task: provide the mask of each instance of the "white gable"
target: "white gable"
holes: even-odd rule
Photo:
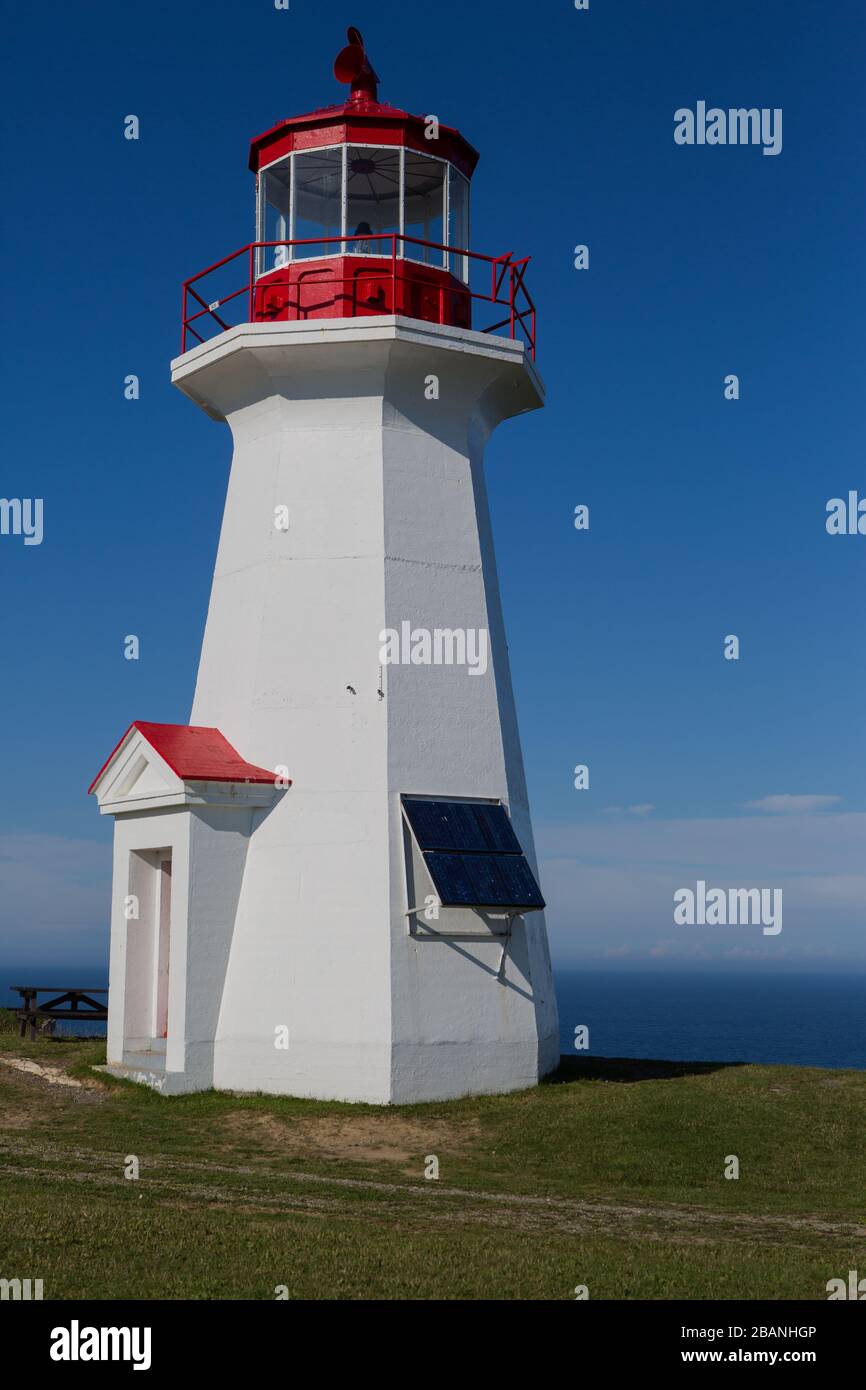
[[[201,805],[267,806],[280,795],[273,783],[224,782],[190,779],[186,781],[174,772],[141,731],[133,726],[92,787],[102,815],[141,813],[164,808]]]
[[[143,809],[185,804],[186,798],[184,782],[168,765],[137,728],[132,728],[99,777],[93,789],[102,814],[113,814]]]

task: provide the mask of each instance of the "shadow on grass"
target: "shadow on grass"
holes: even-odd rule
[[[542,1080],[544,1085],[568,1084],[588,1080],[627,1083],[655,1080],[667,1080],[686,1076],[703,1075],[732,1067],[745,1066],[744,1062],[700,1062],[613,1058],[561,1056],[559,1067]]]

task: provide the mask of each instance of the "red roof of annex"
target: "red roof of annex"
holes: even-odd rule
[[[88,794],[92,793],[103,774],[131,733],[136,730],[142,735],[177,776],[184,780],[222,782],[274,783],[275,772],[247,763],[217,728],[134,721],[125,732],[89,787]]]

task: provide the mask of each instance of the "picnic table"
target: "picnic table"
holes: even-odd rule
[[[53,1033],[58,1020],[93,1021],[106,1021],[108,1016],[107,1007],[108,988],[79,988],[24,986],[11,986],[12,991],[21,995],[22,1004],[15,1010],[19,1021],[19,1036],[24,1037],[29,1026],[31,1041],[39,1036]],[[104,1003],[93,996],[107,996]],[[53,996],[45,1000],[40,1000],[39,995]]]

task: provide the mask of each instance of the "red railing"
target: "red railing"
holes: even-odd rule
[[[477,330],[486,333],[506,332],[510,338],[525,341],[534,360],[537,346],[536,309],[524,281],[529,258],[514,260],[511,252],[496,258],[394,233],[347,237],[320,237],[303,240],[250,243],[184,282],[181,351],[240,324],[271,318],[292,320],[344,316],[330,307],[342,301],[353,302],[353,291],[359,279],[368,273],[378,284],[390,286],[390,307],[377,310],[469,327],[474,303],[504,311],[501,317]],[[292,259],[281,266],[258,272],[259,253],[278,247],[322,247],[334,245],[336,251]],[[409,245],[441,253],[469,265],[469,283],[448,274],[443,268],[405,254]],[[220,292],[222,282],[230,273],[225,268],[246,257],[246,277],[239,287]],[[300,284],[334,293],[329,304],[302,302]],[[413,315],[405,306],[408,291],[421,285],[425,294],[424,313]],[[262,293],[285,292],[277,313],[262,312]],[[486,266],[490,273],[489,294],[472,286],[473,274]],[[360,242],[383,242],[381,254],[351,249]],[[334,268],[341,256],[353,259],[350,273],[337,274]],[[307,268],[328,278],[303,282]],[[353,313],[377,312],[366,305]]]

